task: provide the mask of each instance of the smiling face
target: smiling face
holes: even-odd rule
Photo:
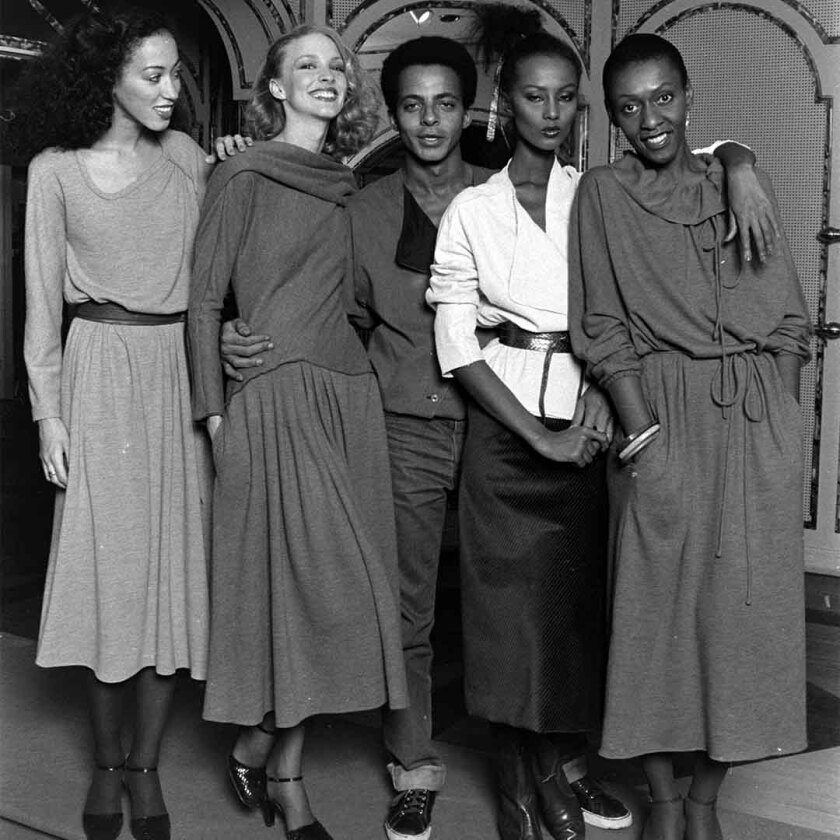
[[[607,92],[607,107],[614,124],[621,129],[633,149],[640,157],[656,166],[662,167],[683,160],[688,152],[685,138],[686,120],[693,96],[690,84],[684,84],[679,70],[668,58],[657,58],[628,64],[616,73]]]
[[[130,54],[119,75],[113,90],[114,110],[114,120],[127,120],[143,128],[154,131],[162,131],[168,127],[181,86],[180,65],[177,44],[170,33],[163,31],[143,39]]]
[[[312,116],[328,121],[338,116],[344,105],[347,89],[347,79],[345,73],[345,63],[336,44],[328,37],[320,33],[311,33],[292,40],[284,49],[281,75],[269,82],[270,94],[283,103],[287,119],[294,114],[301,116]]]
[[[570,61],[561,56],[552,54],[536,54],[522,58],[517,64],[514,78],[509,90],[505,91],[503,103],[508,113],[512,115],[519,140],[539,151],[555,153],[567,138],[573,127],[578,107],[578,79],[576,70]]]
[[[464,105],[459,75],[451,68],[443,65],[409,65],[399,73],[397,102],[392,118],[392,126],[397,130],[408,153],[418,160],[429,164],[443,162],[458,146],[463,129],[469,125],[470,117]]]

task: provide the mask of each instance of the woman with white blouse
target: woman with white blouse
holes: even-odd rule
[[[499,831],[503,840],[539,837],[537,805],[553,837],[583,837],[584,826],[574,787],[592,787],[604,819],[617,827],[630,824],[630,813],[586,776],[582,760],[587,733],[600,723],[604,636],[606,494],[603,459],[597,457],[610,441],[613,420],[603,393],[586,385],[581,365],[571,354],[567,330],[566,251],[569,216],[579,177],[576,169],[558,164],[555,154],[572,129],[577,111],[580,68],[572,50],[544,33],[524,40],[505,58],[500,83],[504,109],[513,117],[518,139],[513,157],[503,171],[456,197],[441,222],[427,300],[437,308],[435,331],[441,369],[463,386],[471,398],[459,498],[466,699],[469,713],[499,724]],[[480,349],[475,326],[499,327],[499,336]]]

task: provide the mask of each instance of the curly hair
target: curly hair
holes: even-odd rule
[[[353,155],[366,145],[374,135],[379,121],[380,96],[375,85],[362,67],[357,57],[342,41],[336,31],[324,26],[304,24],[282,36],[272,44],[255,83],[253,92],[246,108],[246,131],[257,140],[271,139],[282,131],[287,120],[283,103],[272,95],[269,89],[270,80],[280,77],[286,51],[291,43],[309,34],[320,34],[328,38],[335,44],[344,63],[347,82],[347,92],[341,112],[330,122],[322,152],[337,160]]]
[[[389,54],[383,63],[380,80],[382,91],[388,111],[393,114],[397,107],[399,75],[406,67],[417,66],[442,65],[454,71],[460,80],[462,101],[465,108],[470,108],[475,100],[477,85],[477,73],[475,63],[465,48],[460,44],[448,38],[436,36],[425,36],[408,41],[400,45]]]
[[[114,111],[113,90],[121,71],[140,42],[153,35],[170,31],[163,18],[153,12],[126,7],[119,11],[87,14],[72,21],[39,58],[33,60],[21,79],[18,101],[28,104],[19,116],[20,146],[33,155],[48,147],[69,150],[88,148],[111,127]]]

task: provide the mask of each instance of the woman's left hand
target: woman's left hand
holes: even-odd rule
[[[772,200],[760,183],[754,167],[750,165],[741,165],[727,170],[727,183],[729,206],[729,228],[725,241],[729,242],[739,235],[742,257],[745,262],[749,262],[753,255],[753,244],[756,257],[762,262],[772,255],[775,242],[781,235],[782,228],[777,209]]]
[[[606,450],[612,440],[614,428],[614,421],[610,402],[605,393],[596,386],[590,385],[584,393],[578,398],[571,424],[594,429],[606,435],[606,443],[599,447]],[[589,444],[593,446],[599,445],[594,441]]]

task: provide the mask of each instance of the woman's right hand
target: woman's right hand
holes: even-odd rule
[[[230,378],[241,382],[244,378],[239,369],[263,365],[263,359],[258,355],[274,348],[269,335],[253,334],[248,324],[240,317],[223,324],[220,335],[220,352],[224,373]]]
[[[39,455],[45,478],[51,483],[62,489],[66,489],[68,478],[69,450],[69,435],[63,421],[59,418],[46,418],[38,421],[39,439]]]
[[[533,446],[537,452],[552,461],[573,463],[580,467],[590,464],[598,453],[608,446],[608,438],[606,434],[595,429],[573,425],[564,430],[555,432],[545,429],[536,439]]]

